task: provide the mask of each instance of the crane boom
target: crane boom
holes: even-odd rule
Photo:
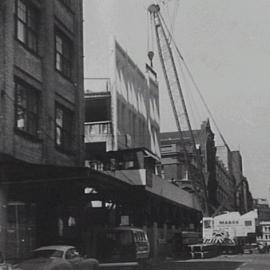
[[[198,199],[200,203],[204,217],[209,215],[207,195],[207,189],[203,169],[201,158],[197,150],[196,145],[195,138],[193,134],[187,110],[178,74],[169,40],[170,38],[170,34],[166,32],[163,23],[161,19],[160,10],[159,6],[155,4],[151,4],[148,9],[153,19],[154,24],[158,50],[161,64],[163,71],[175,119],[180,138],[183,143],[184,156],[187,168],[189,168],[190,164],[187,149],[184,142],[183,134],[183,130],[188,130],[192,141],[193,152],[196,156],[196,164],[198,168],[200,175],[198,180],[192,180],[193,188]]]

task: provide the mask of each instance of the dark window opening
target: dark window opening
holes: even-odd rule
[[[23,43],[26,47],[35,52],[39,51],[38,50],[38,30],[39,20],[38,22],[39,13],[37,9],[32,5],[30,5],[28,1],[22,0],[17,0],[16,2],[15,13],[15,32],[17,40],[18,40]]]
[[[73,140],[73,112],[70,110],[59,104],[56,104],[55,115],[55,129],[56,127],[55,134],[55,142],[58,147],[64,150],[72,150]]]
[[[110,101],[110,97],[104,97],[100,98],[93,98],[85,99],[85,122],[91,122],[106,121],[110,121],[111,119],[110,107],[111,105]]]
[[[27,133],[34,136],[38,136],[39,122],[40,114],[39,110],[40,98],[39,92],[35,89],[26,83],[19,80],[15,80],[15,124],[16,128]]]
[[[72,44],[71,40],[62,33],[60,31],[56,30],[55,39],[55,67],[57,71],[58,71],[67,78],[71,80],[72,74]]]

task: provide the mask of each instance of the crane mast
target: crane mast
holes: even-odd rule
[[[198,180],[193,179],[191,182],[193,186],[194,191],[200,203],[204,217],[209,215],[207,195],[207,191],[201,158],[197,150],[196,145],[194,134],[193,134],[183,94],[173,54],[169,39],[170,39],[170,33],[165,29],[160,13],[160,8],[157,4],[153,4],[148,7],[148,10],[153,20],[154,24],[156,38],[157,42],[157,46],[161,64],[163,71],[168,92],[177,127],[182,145],[184,154],[185,165],[189,171],[190,166],[190,162],[186,145],[184,140],[183,131],[185,130],[189,131],[192,142],[193,152],[195,153],[196,161],[200,175]]]

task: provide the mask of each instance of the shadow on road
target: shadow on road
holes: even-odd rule
[[[165,270],[163,269],[174,270],[223,270],[234,270],[238,268],[243,262],[238,262],[218,261],[201,261],[195,262],[191,261],[193,262],[172,262],[166,265],[161,265],[153,269],[160,269]]]

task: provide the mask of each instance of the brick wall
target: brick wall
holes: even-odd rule
[[[15,0],[7,0],[1,1],[0,8],[1,15],[0,32],[0,100],[1,104],[0,115],[0,125],[1,129],[0,140],[0,151],[11,155],[17,158],[28,162],[39,163],[65,165],[83,165],[83,124],[84,120],[83,85],[83,63],[82,59],[83,55],[82,32],[82,1],[74,1],[73,10],[72,12],[64,6],[58,0],[50,1],[49,0],[37,2],[37,7],[40,13],[39,38],[38,55],[31,52],[22,44],[14,38],[14,8]],[[41,114],[39,132],[39,140],[32,140],[15,132],[14,113],[14,76],[18,77],[41,92]],[[72,153],[67,153],[59,152],[55,147],[55,100],[73,111],[75,118],[73,129],[74,133],[74,145]],[[72,64],[73,68],[72,81],[68,80],[58,73],[55,69],[55,42],[54,29],[55,25],[65,32],[72,41],[74,50]]]

